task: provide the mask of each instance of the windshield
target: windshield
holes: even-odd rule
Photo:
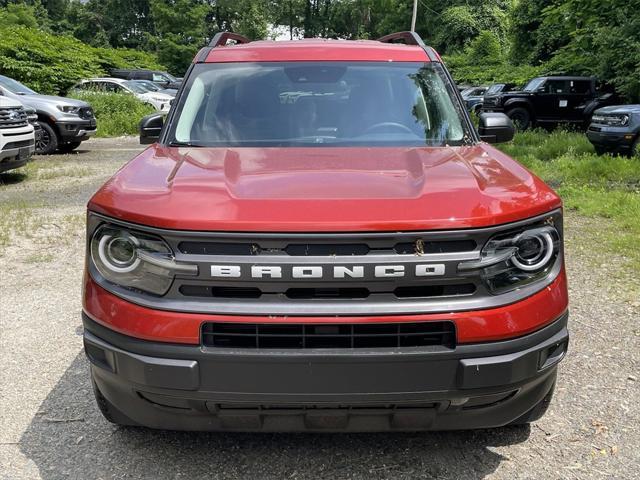
[[[490,95],[498,93],[504,88],[505,84],[494,84],[488,88],[485,94],[486,95]]]
[[[154,83],[150,81],[144,80],[137,80],[136,83],[143,88],[148,91],[156,92],[161,90],[161,88],[159,87]]]
[[[18,95],[22,95],[37,94],[36,92],[17,81],[12,79],[5,76],[0,75],[0,84],[5,88],[11,92]]]
[[[149,91],[149,90],[143,87],[134,81],[126,81],[122,83],[131,91],[135,93],[141,94],[150,92]]]
[[[533,92],[537,90],[540,86],[541,87],[545,80],[544,78],[535,78],[528,82],[526,86],[524,87],[523,91],[529,92]]]
[[[459,145],[470,139],[459,109],[452,99],[452,92],[440,64],[369,62],[311,62],[269,63],[239,63],[199,64],[195,66],[175,114],[177,119],[169,133],[170,143],[203,146],[384,145]]]

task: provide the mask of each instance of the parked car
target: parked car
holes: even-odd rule
[[[635,105],[621,105],[604,107],[596,110],[593,115],[586,135],[599,155],[608,152],[640,156],[640,104]]]
[[[592,77],[549,76],[535,78],[528,82],[522,91],[512,91],[485,95],[483,102],[482,111],[487,112],[504,112],[511,118],[519,129],[524,130],[532,126],[554,126],[560,123],[571,123],[586,126],[594,110],[615,100],[611,94],[601,95],[596,86],[596,79]]]
[[[86,91],[110,93],[125,93],[133,95],[141,101],[150,105],[159,111],[168,111],[173,97],[164,93],[156,92],[151,92],[139,85],[135,82],[118,78],[112,78],[106,77],[104,78],[94,78],[81,81],[71,88],[74,91]]]
[[[465,103],[466,108],[469,112],[478,113],[481,107],[487,87],[470,87],[461,91],[461,95]]]
[[[172,89],[178,89],[182,80],[181,78],[177,78],[167,72],[161,71],[141,69],[115,69],[110,71],[112,77],[121,78],[127,80],[143,80],[152,81],[163,88]]]
[[[70,98],[55,96],[41,95],[19,82],[8,77],[0,75],[0,90],[1,94],[19,101],[26,106],[35,109],[38,116],[38,123],[42,130],[40,139],[36,146],[36,153],[43,154],[50,154],[57,151],[68,152],[77,148],[82,142],[87,140],[96,133],[97,125],[92,107],[86,102]]]
[[[253,43],[236,34],[220,33],[196,57],[170,115],[152,114],[141,122],[141,142],[154,144],[123,167],[89,200],[83,306],[84,343],[98,406],[110,422],[174,430],[349,431],[470,429],[529,423],[544,415],[553,394],[557,369],[568,347],[568,295],[564,264],[561,198],[539,179],[490,144],[513,139],[514,126],[506,114],[481,114],[477,132],[439,55],[414,33],[402,32],[373,41],[306,40]],[[240,45],[225,45],[230,37]]]
[[[0,96],[0,173],[23,166],[28,162],[35,150],[34,126],[29,123],[28,114],[21,102],[12,98],[4,96]]]

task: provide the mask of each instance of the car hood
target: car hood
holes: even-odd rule
[[[64,105],[82,107],[89,107],[88,103],[83,101],[71,98],[65,97],[34,94],[27,95],[19,95],[20,101],[37,109],[39,105],[47,104],[55,106],[60,105]]]
[[[640,114],[640,104],[636,105],[620,105],[603,107],[598,109],[593,113],[597,114],[627,114],[631,113]]]
[[[470,147],[422,148],[340,148],[334,147],[288,148],[175,148],[153,145],[127,164],[102,187],[89,202],[89,209],[101,214],[144,225],[174,229],[218,231],[284,231],[289,232],[400,231],[475,227],[501,224],[547,212],[562,205],[559,197],[540,180],[515,161],[486,143]]]

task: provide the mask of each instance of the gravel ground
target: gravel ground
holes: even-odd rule
[[[88,141],[77,154],[37,158],[26,177],[18,174],[0,176],[0,232],[5,231],[4,244],[0,241],[0,426],[0,479],[79,479],[322,478],[375,479],[380,478],[517,479],[640,478],[640,398],[639,391],[640,303],[636,295],[640,288],[638,277],[618,270],[623,260],[598,252],[598,230],[609,227],[606,223],[568,214],[566,220],[568,268],[571,288],[571,352],[561,366],[555,397],[547,416],[530,427],[466,432],[414,434],[194,434],[118,428],[104,421],[95,406],[81,340],[80,295],[84,234],[84,205],[93,191],[126,160],[140,150],[134,138]]]

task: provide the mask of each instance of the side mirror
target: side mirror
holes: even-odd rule
[[[513,139],[515,132],[515,128],[513,123],[509,117],[503,113],[481,113],[479,116],[479,122],[478,131],[482,141],[489,143],[502,143],[510,141]]]
[[[164,122],[165,113],[152,113],[142,118],[142,119],[139,125],[140,143],[144,145],[155,143],[159,138]]]

